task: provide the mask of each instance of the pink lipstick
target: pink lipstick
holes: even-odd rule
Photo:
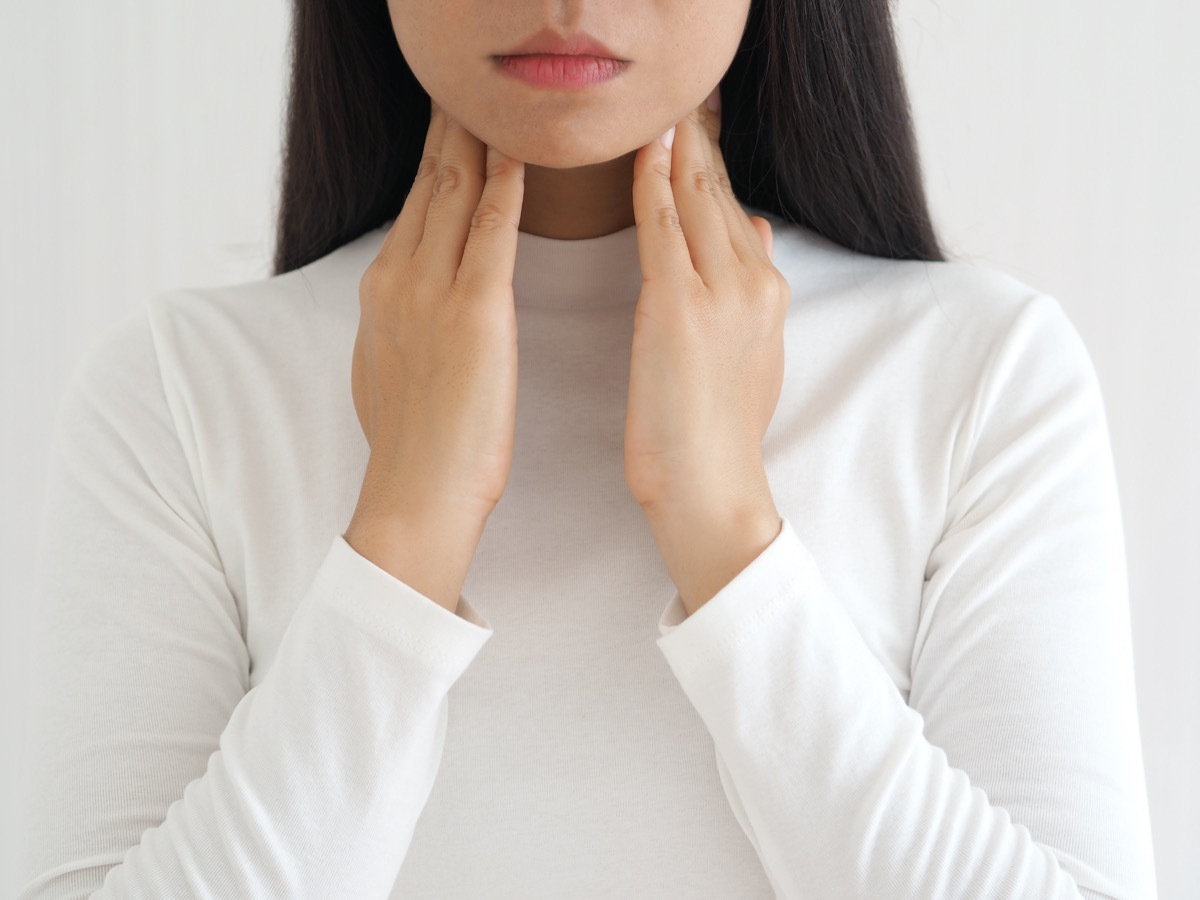
[[[606,82],[620,75],[631,64],[601,42],[583,31],[563,37],[550,29],[545,28],[505,53],[493,57],[500,71],[533,86],[568,89],[589,87]]]

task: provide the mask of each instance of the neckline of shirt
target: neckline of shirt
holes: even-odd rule
[[[573,310],[635,306],[641,290],[642,277],[637,240],[637,225],[631,225],[607,234],[583,239],[558,239],[519,231],[513,276],[515,307]],[[376,231],[379,244],[395,219],[390,219]],[[767,215],[757,208],[740,203],[747,215]]]
[[[557,239],[519,231],[513,276],[515,307],[571,309],[611,308],[636,305],[642,280],[637,243],[637,225],[632,225],[608,234],[583,239]],[[375,253],[395,219],[390,219],[377,230]]]
[[[608,234],[583,239],[557,239],[520,231],[514,265],[513,286],[516,307],[572,309],[630,306],[636,305],[642,281],[637,242],[637,225],[632,225]]]

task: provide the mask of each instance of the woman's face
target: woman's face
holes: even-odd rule
[[[418,81],[439,106],[481,140],[508,155],[540,167],[569,168],[606,162],[630,153],[654,139],[702,103],[726,72],[740,44],[751,0],[616,0],[607,3],[559,2],[533,0],[388,0],[390,15],[400,49]],[[583,30],[610,48],[617,58],[630,61],[619,75],[598,85],[570,89],[535,87],[504,73],[496,60],[545,27],[567,37]]]

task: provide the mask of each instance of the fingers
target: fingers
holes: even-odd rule
[[[462,259],[464,246],[485,182],[485,145],[454,118],[443,114],[446,119],[438,160],[437,171],[432,180],[432,193],[424,220],[424,228],[413,260],[426,275],[447,284],[453,283]]]
[[[744,211],[733,190],[719,142],[721,130],[720,89],[719,85],[714,91],[716,110],[710,109],[706,102],[694,112],[694,120],[701,123],[708,139],[705,143],[706,156],[713,171],[717,198],[724,214],[731,244],[741,261],[746,264],[755,259],[769,259],[769,253],[763,250],[763,241],[758,231]]]
[[[438,169],[440,154],[446,128],[446,118],[444,113],[430,98],[430,119],[422,154],[415,178],[401,211],[386,235],[378,256],[389,263],[406,264],[411,260],[424,233],[425,221]]]
[[[736,263],[730,239],[730,229],[718,190],[710,148],[719,133],[719,122],[715,133],[709,130],[714,125],[701,115],[709,111],[703,105],[678,124],[671,154],[671,181],[675,203],[694,269],[708,286],[713,287],[719,274],[729,270],[731,261]]]
[[[493,284],[501,283],[511,286],[517,250],[519,224],[523,202],[525,163],[510,157],[489,146],[486,151],[486,181],[471,223],[458,273],[458,280],[467,286],[480,286],[486,281]]]
[[[695,109],[675,127],[675,139],[669,152],[653,141],[641,150],[635,160],[634,206],[636,222],[656,226],[639,230],[639,248],[644,278],[689,278],[683,267],[688,267],[710,288],[734,263],[771,262],[755,224],[750,221],[734,193],[719,145],[721,125],[720,110],[710,110],[705,102]]]
[[[416,263],[425,278],[449,286],[459,282],[481,287],[487,284],[512,284],[524,187],[524,162],[506,156],[484,144],[431,100],[429,125],[419,167],[403,207],[385,237],[377,258],[387,266]]]
[[[689,284],[696,286],[697,274],[689,255],[671,185],[671,151],[656,138],[638,151],[634,161],[634,182],[632,192],[641,273],[645,284],[660,281],[682,285]],[[669,134],[678,132],[680,128],[674,127]]]
[[[749,219],[755,230],[762,246],[764,247],[767,258],[773,263],[773,232],[769,220],[761,216],[756,215]]]

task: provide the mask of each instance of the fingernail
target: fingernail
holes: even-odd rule
[[[659,140],[669,151],[672,146],[675,133],[675,126],[671,126],[668,130],[661,135]]]
[[[707,99],[707,107],[710,111],[717,112],[720,110],[721,101],[720,94],[720,86],[718,85],[712,92]]]

